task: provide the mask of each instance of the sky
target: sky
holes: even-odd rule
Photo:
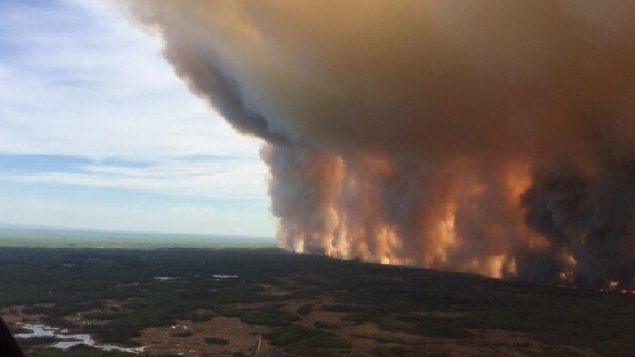
[[[270,212],[266,188],[267,171],[258,154],[260,142],[256,139],[239,135],[203,100],[190,93],[161,55],[162,44],[160,39],[139,29],[111,3],[94,0],[1,0],[0,5],[0,224],[107,230],[273,237],[274,221]]]

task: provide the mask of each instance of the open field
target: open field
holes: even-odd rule
[[[111,345],[126,348],[144,347],[142,356],[172,356],[257,355],[384,356],[474,356],[497,355],[536,356],[629,356],[635,354],[635,295],[557,288],[483,278],[479,276],[336,260],[324,257],[292,254],[276,249],[155,249],[151,250],[0,248],[0,303],[2,314],[15,333],[29,333],[26,323],[56,328],[59,334],[88,334],[99,345]],[[31,356],[117,356],[134,354],[120,351],[106,352],[96,348],[77,346],[64,350],[50,347],[61,341],[51,336],[18,340]]]

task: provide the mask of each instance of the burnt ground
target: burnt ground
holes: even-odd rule
[[[317,256],[292,254],[276,249],[165,249],[143,250],[0,248],[0,312],[14,332],[22,332],[20,323],[30,322],[65,329],[70,333],[91,334],[96,341],[124,346],[147,346],[142,356],[252,356],[304,355],[333,356],[629,356],[635,355],[635,295],[564,288],[490,279],[475,275],[344,261]],[[64,351],[51,347],[55,340],[42,338],[18,340],[30,356],[118,356],[131,354],[79,347]]]

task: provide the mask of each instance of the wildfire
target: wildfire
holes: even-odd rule
[[[495,277],[513,277],[544,282],[598,286],[609,280],[618,281],[617,289],[628,285],[635,274],[635,177],[635,106],[631,93],[635,93],[634,5],[628,2],[524,1],[462,1],[449,6],[443,1],[348,1],[344,12],[336,2],[235,1],[129,1],[133,13],[149,28],[158,28],[164,40],[166,57],[193,91],[205,98],[239,131],[263,139],[262,156],[272,172],[269,187],[273,214],[279,222],[278,238],[282,247],[297,251],[380,262],[475,272]]]

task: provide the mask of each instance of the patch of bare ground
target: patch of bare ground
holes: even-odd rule
[[[260,353],[275,353],[282,352],[270,345],[261,336],[270,331],[270,328],[242,323],[238,318],[219,317],[203,322],[179,321],[176,325],[165,327],[153,327],[143,330],[140,337],[134,340],[147,347],[146,354],[150,356],[180,355],[185,356],[230,356],[236,353],[241,353],[245,355],[251,355],[255,353],[260,339]],[[225,340],[227,344],[215,342]]]
[[[434,355],[457,356],[525,356],[560,355],[598,357],[591,350],[562,345],[551,345],[545,344],[525,334],[508,331],[496,330],[469,330],[469,337],[461,338],[445,338],[416,335],[401,331],[391,331],[383,330],[373,323],[361,323],[363,324],[349,326],[343,325],[340,333],[352,343],[354,350],[358,349],[368,351],[381,345],[405,347],[407,350]]]
[[[288,295],[287,289],[283,289],[278,286],[267,284],[261,284],[260,286],[264,289],[264,293],[269,296],[275,297],[279,297]]]
[[[390,325],[395,329],[387,330],[372,322],[356,323],[345,320],[347,314],[323,310],[323,306],[333,304],[334,300],[327,296],[309,300],[292,300],[285,303],[284,309],[293,313],[306,304],[312,304],[312,309],[306,314],[300,315],[301,319],[297,324],[309,327],[327,326],[332,331],[351,343],[351,356],[365,356],[374,355],[372,351],[381,346],[403,348],[415,354],[454,356],[518,356],[559,354],[564,355],[597,357],[590,350],[561,345],[555,346],[545,344],[525,334],[499,330],[469,330],[469,336],[462,338],[431,337],[407,332],[409,324],[390,319]],[[463,314],[456,312],[431,311],[418,313],[426,317],[451,319],[460,318]]]
[[[563,345],[550,345],[537,340],[526,334],[502,330],[469,330],[472,334],[472,338],[458,341],[461,345],[460,351],[470,352],[474,351],[479,352],[502,356],[553,355],[582,356],[595,357],[600,356],[587,349]]]
[[[327,296],[324,296],[311,301],[293,301],[290,305],[285,305],[285,309],[290,312],[295,311],[305,304],[312,304],[313,306],[309,313],[302,316],[298,324],[313,328],[321,324],[331,326],[334,332],[351,343],[351,351],[355,351],[352,355],[361,356],[369,355],[364,351],[369,351],[378,344],[377,339],[394,340],[402,340],[410,338],[406,334],[398,332],[391,332],[380,330],[375,324],[369,323],[356,324],[342,319],[347,315],[344,313],[328,311],[324,310],[323,306],[335,303],[335,300]]]
[[[281,306],[281,309],[292,314],[297,314],[300,309],[306,305],[310,305],[311,309],[315,306],[320,303],[319,299],[308,300],[292,299],[291,300],[287,300],[283,302],[283,306]]]
[[[301,319],[298,324],[310,327],[315,327],[316,322],[320,321],[338,325],[340,327],[350,323],[343,320],[346,314],[337,312],[333,312],[324,310],[323,306],[336,303],[334,299],[326,295],[322,295],[310,300],[291,300],[285,303],[283,309],[291,313],[297,313],[299,309],[306,305],[310,305],[311,307],[306,314],[300,314]]]
[[[9,326],[14,326],[17,322],[26,323],[32,323],[40,321],[44,315],[38,314],[31,314],[26,312],[27,305],[12,305],[3,308],[0,310],[0,314],[4,320]],[[54,306],[53,304],[35,304],[32,306],[50,308]]]
[[[402,347],[408,350],[433,355],[456,356],[513,356],[558,355],[598,357],[591,350],[561,345],[548,345],[521,333],[497,330],[470,330],[471,336],[464,338],[443,338],[409,334],[410,333],[381,330],[375,323],[363,323],[356,325],[348,326],[344,324],[339,332],[342,336],[350,341],[354,350],[365,351],[371,351],[378,346],[389,346]]]
[[[284,278],[278,280],[277,284],[259,284],[264,289],[264,293],[269,296],[276,297],[283,297],[290,294],[295,289],[299,286],[295,279],[291,278]]]

